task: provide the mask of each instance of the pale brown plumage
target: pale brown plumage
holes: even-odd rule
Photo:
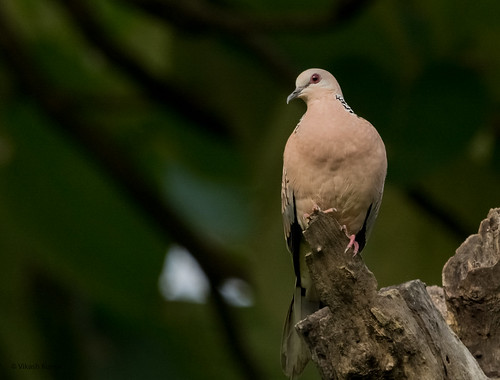
[[[347,235],[352,237],[354,254],[363,249],[375,221],[381,202],[387,166],[385,147],[376,129],[366,120],[357,116],[344,100],[341,89],[333,75],[322,69],[308,69],[297,77],[295,91],[288,97],[287,102],[297,97],[303,99],[307,105],[307,110],[289,138],[285,147],[282,184],[282,212],[285,236],[289,250],[292,254],[296,279],[296,288],[285,324],[282,343],[282,368],[292,380],[302,372],[309,359],[309,353],[293,327],[297,322],[318,309],[319,302],[303,258],[309,249],[303,240],[302,231],[306,229],[308,224],[307,216],[313,212],[315,207],[324,210],[332,209],[339,223],[345,226]]]

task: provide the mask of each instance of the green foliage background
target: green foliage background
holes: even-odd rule
[[[387,146],[389,168],[382,210],[363,258],[383,286],[419,278],[430,284],[440,284],[441,267],[467,235],[474,233],[490,208],[500,206],[500,22],[500,2],[492,0],[478,2],[434,1],[340,1],[188,0],[2,0],[0,10],[0,379],[283,379],[278,361],[281,330],[293,286],[291,262],[283,241],[280,210],[281,157],[285,142],[306,107],[299,100],[287,106],[284,99],[294,88],[295,76],[308,67],[326,68],[338,78],[350,107],[377,127]],[[214,290],[230,276],[245,279],[253,290],[254,305],[247,308],[227,307],[215,292],[207,304],[164,301],[158,290],[158,280],[169,245],[187,246],[209,275]],[[18,363],[37,364],[50,368],[20,370]],[[317,378],[312,365],[304,379]]]

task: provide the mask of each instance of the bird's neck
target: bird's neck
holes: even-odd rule
[[[319,96],[312,97],[307,100],[307,110],[310,112],[318,112],[322,114],[334,112],[340,115],[346,112],[355,115],[354,111],[352,109],[343,98],[342,94],[334,93],[331,92],[327,93],[323,93]]]

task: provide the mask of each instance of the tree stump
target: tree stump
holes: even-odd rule
[[[487,221],[482,222],[479,234],[469,238],[446,265],[443,273],[445,292],[439,287],[427,287],[418,280],[377,290],[377,281],[358,255],[353,257],[352,251],[343,252],[349,241],[332,214],[317,213],[304,235],[311,247],[311,252],[305,258],[319,295],[325,307],[297,324],[296,328],[310,349],[312,358],[323,379],[487,379],[484,370],[491,376],[497,376],[499,368],[500,285],[499,242],[500,209],[491,211]],[[448,326],[445,320],[449,321],[456,333]]]
[[[487,376],[496,378],[500,378],[500,209],[491,209],[487,218],[481,222],[478,234],[472,235],[458,248],[455,255],[448,260],[444,267],[442,278],[447,309],[447,322],[470,351],[481,366]]]

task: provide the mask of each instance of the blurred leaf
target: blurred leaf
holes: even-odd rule
[[[488,107],[487,93],[480,79],[475,73],[452,64],[433,65],[426,69],[415,81],[408,94],[400,99],[400,103],[395,106],[395,116],[386,137],[392,159],[390,166],[391,179],[405,183],[415,183],[421,176],[434,171],[442,165],[465,151],[473,136],[485,121]]]
[[[249,229],[251,220],[250,211],[243,188],[226,184],[203,181],[200,177],[196,177],[179,167],[171,166],[167,172],[165,181],[167,194],[177,207],[178,212],[187,216],[197,229],[216,236],[227,241],[239,242]]]
[[[121,194],[104,179],[97,168],[91,166],[75,153],[60,136],[55,135],[49,128],[47,122],[32,105],[11,105],[4,115],[3,121],[15,145],[14,161],[2,173],[2,192],[9,201],[8,207],[10,223],[18,226],[29,239],[31,252],[27,258],[59,274],[69,286],[83,289],[101,302],[111,303],[133,313],[139,303],[143,312],[158,307],[159,300],[155,285],[160,269],[166,241],[162,241],[145,221],[144,217],[126,203]]]

